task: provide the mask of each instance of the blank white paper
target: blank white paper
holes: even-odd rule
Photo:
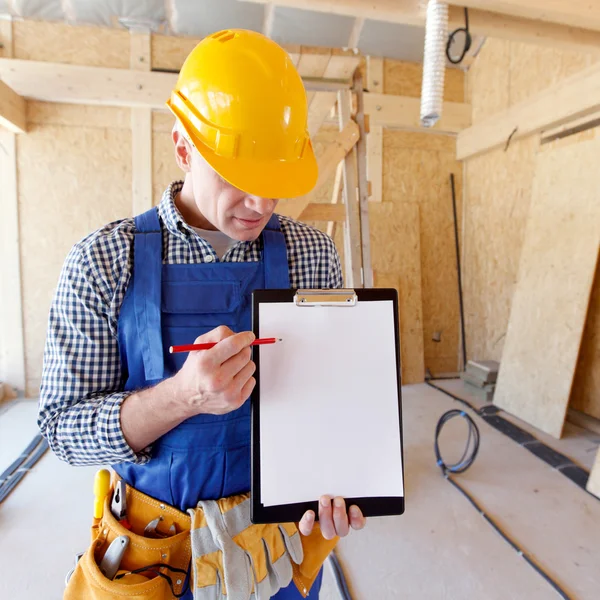
[[[259,309],[259,337],[278,337],[284,340],[276,345],[260,347],[260,450],[262,503],[266,506],[317,500],[321,495],[352,497],[404,496],[403,485],[395,333],[392,301],[359,302],[353,307],[299,307],[293,302],[260,304]]]

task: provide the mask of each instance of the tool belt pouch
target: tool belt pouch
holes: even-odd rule
[[[307,536],[301,535],[301,540],[303,551],[303,559],[301,563],[293,565],[293,580],[298,590],[303,597],[307,596],[329,554],[333,551],[339,540],[339,536],[327,541],[323,536],[320,529],[319,523],[315,523],[311,534]]]
[[[215,501],[200,501],[196,508],[188,511],[192,518],[192,579],[195,600],[250,600],[267,600],[292,582],[293,566],[302,563],[303,554],[299,531],[294,524],[277,524],[253,525],[250,520],[250,502],[248,493]]]
[[[170,600],[182,594],[191,559],[190,520],[189,516],[168,505],[163,504],[127,486],[127,498],[129,529],[115,519],[110,510],[110,493],[105,503],[103,517],[92,526],[92,544],[81,558],[68,582],[64,595],[64,600],[106,600],[123,597],[132,600]],[[106,551],[113,540],[122,535],[129,536],[129,544],[120,563],[118,572],[113,580],[106,578],[101,571],[99,566]],[[146,525],[155,518],[161,518],[157,530],[166,533],[174,524],[177,533],[169,537],[153,538],[143,536]]]

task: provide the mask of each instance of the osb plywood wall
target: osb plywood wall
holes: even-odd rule
[[[84,236],[105,223],[131,215],[131,153],[130,110],[119,108],[62,105],[32,102],[28,106],[29,133],[18,140],[19,197],[26,352],[27,393],[36,396],[39,385],[48,311],[63,261],[71,246]],[[384,131],[383,203],[370,205],[371,239],[376,285],[398,288],[402,311],[403,361],[405,365],[405,383],[422,381],[425,366],[435,373],[454,371],[458,368],[459,321],[454,239],[449,174],[455,173],[460,215],[462,192],[461,165],[455,161],[455,139],[438,135]],[[24,59],[121,68],[129,68],[130,33],[124,31],[23,21],[13,22],[13,57]],[[158,203],[167,183],[182,176],[175,163],[170,138],[172,119],[168,113],[153,113],[152,187],[154,204]],[[421,90],[421,65],[386,60],[384,92],[419,97]],[[197,40],[152,36],[152,67],[177,70]],[[461,71],[447,71],[446,100],[464,101],[464,79]],[[322,151],[335,130],[328,127],[314,139],[317,153]],[[329,202],[334,179],[320,191],[317,201]],[[434,331],[441,334],[441,342],[432,342]],[[343,246],[339,232],[335,239],[341,252]],[[327,223],[315,223],[325,231]]]
[[[466,335],[469,358],[501,360],[530,205],[536,153],[544,151],[535,135],[465,161],[464,230],[464,245],[463,249]],[[471,103],[474,123],[511,106],[590,65],[596,59],[581,54],[512,42],[488,39],[467,76],[467,96]],[[574,406],[600,418],[600,337],[598,330],[600,319],[599,293],[600,279],[597,276],[574,384],[572,400]],[[574,144],[597,133],[584,132],[575,137],[561,140],[560,144]],[[553,333],[549,329],[548,343]]]

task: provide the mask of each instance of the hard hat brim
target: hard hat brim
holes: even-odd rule
[[[212,168],[226,181],[237,188],[249,194],[266,198],[278,199],[299,197],[308,193],[315,187],[318,176],[318,165],[311,144],[308,144],[303,156],[295,161],[258,161],[252,158],[230,158],[219,156],[194,136],[192,132],[188,132],[196,149]]]

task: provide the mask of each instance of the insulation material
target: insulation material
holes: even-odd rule
[[[423,68],[421,64],[384,59],[384,71],[385,93],[413,97],[420,97],[421,93]],[[463,71],[456,69],[447,69],[445,77],[444,100],[451,102],[464,102],[464,95],[465,77]]]
[[[399,206],[371,204],[370,209],[370,219],[375,287],[391,287],[397,289],[399,301],[400,338],[401,352],[402,384],[420,383],[424,380],[425,369],[423,345],[423,322],[420,277],[421,273],[419,227],[419,206],[415,204],[406,204]],[[380,244],[374,245],[374,240],[395,239],[394,250],[395,260],[393,264],[389,262],[389,258]],[[392,268],[387,272],[377,268]]]
[[[600,259],[597,265],[595,279],[587,315],[587,320],[581,345],[575,378],[571,395],[570,406],[600,420]],[[598,481],[600,490],[600,473]]]
[[[18,178],[23,297],[27,383],[27,393],[34,397],[38,395],[49,308],[63,263],[72,245],[88,234],[106,223],[129,216],[131,212],[131,139],[129,131],[116,129],[63,127],[50,125],[34,125],[27,134],[18,138]]]
[[[455,174],[459,222],[461,218],[462,178],[462,167],[455,159],[455,139],[425,134],[384,131],[383,172],[383,189],[384,207],[390,203],[400,212],[405,203],[419,204],[420,214],[419,228],[420,236],[421,272],[425,366],[435,373],[455,372],[458,367],[459,327],[459,307],[452,206],[449,179],[451,173]],[[376,240],[373,256],[379,251],[383,264],[373,263],[374,269],[385,272],[391,272],[401,267],[402,256],[394,250],[399,238],[381,233]],[[441,342],[433,342],[434,332],[441,332]],[[375,214],[377,207],[371,206],[371,214]]]
[[[47,23],[35,21],[13,21],[14,57],[20,59],[104,67],[129,68],[130,56],[130,35],[128,31],[88,26],[73,26],[61,23]]]
[[[498,406],[556,437],[561,435],[588,308],[600,242],[600,205],[597,200],[600,175],[595,167],[600,149],[600,141],[594,140],[538,154],[536,165],[536,173],[530,209],[506,339],[494,401]],[[577,194],[570,193],[576,181]]]
[[[424,27],[407,25],[382,21],[376,21],[367,19],[364,23],[359,40],[358,49],[363,55],[381,56],[419,63],[423,61],[424,35]]]

